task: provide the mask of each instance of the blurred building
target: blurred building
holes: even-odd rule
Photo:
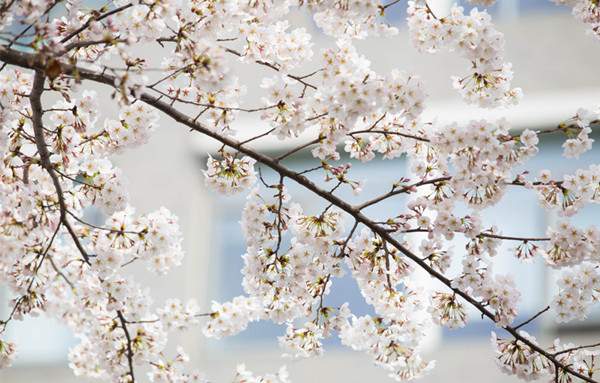
[[[506,36],[506,59],[513,63],[515,74],[513,85],[524,88],[525,97],[521,105],[505,110],[485,110],[465,106],[452,88],[450,76],[465,73],[468,63],[453,53],[421,54],[411,47],[404,24],[405,5],[397,5],[387,17],[402,29],[395,38],[372,39],[357,44],[361,52],[371,59],[374,69],[382,73],[396,68],[420,75],[429,95],[426,116],[441,122],[507,117],[515,129],[539,129],[550,128],[573,115],[578,107],[592,107],[600,104],[600,42],[585,34],[585,27],[572,18],[567,8],[558,7],[549,1],[529,0],[501,0],[491,9],[497,26]],[[129,179],[132,204],[142,213],[165,206],[179,216],[187,255],[182,266],[161,279],[140,271],[136,279],[149,285],[158,305],[168,297],[194,298],[208,310],[211,300],[227,300],[241,293],[241,270],[244,244],[238,221],[245,197],[220,197],[205,189],[202,178],[206,158],[217,146],[206,138],[197,136],[163,116],[160,127],[146,146],[129,151],[115,160]],[[203,338],[200,329],[172,336],[172,344],[181,343],[190,354],[194,365],[215,382],[229,382],[238,362],[245,362],[249,369],[258,373],[277,370],[282,364],[288,365],[293,382],[391,382],[383,370],[372,365],[368,356],[342,347],[335,341],[328,342],[323,357],[309,360],[291,361],[281,359],[276,337],[284,333],[285,327],[258,323],[240,335],[219,342]],[[19,356],[15,368],[0,371],[1,383],[75,382],[66,360],[68,349],[77,342],[59,323],[41,317],[9,325],[9,337],[18,342]],[[495,365],[489,339],[492,326],[473,315],[469,327],[455,331],[440,331],[432,335],[425,355],[438,361],[436,370],[422,382],[511,381],[515,379],[503,375]],[[555,218],[544,213],[531,193],[514,189],[501,204],[487,210],[484,214],[486,225],[495,224],[507,233],[540,235]],[[551,273],[539,262],[525,265],[516,261],[507,247],[497,257],[497,272],[514,274],[523,294],[519,320],[529,317],[546,305],[554,292]],[[346,196],[353,202],[364,200],[388,188],[391,181],[409,173],[403,159],[354,165],[353,174],[368,181],[361,197]],[[600,311],[584,322],[560,328],[547,315],[526,328],[545,342],[553,337],[586,339],[590,342],[600,339]],[[549,167],[557,177],[582,165],[600,161],[600,149],[595,148],[576,161],[563,161],[560,156],[561,137],[547,137],[542,141],[541,152],[529,165],[533,171]],[[331,305],[348,301],[356,313],[369,312],[355,285],[348,277],[334,282]],[[258,96],[252,92],[261,77],[271,75],[266,67],[239,66],[241,80],[249,84],[248,105],[257,104]],[[316,210],[321,204],[295,184],[289,184],[292,195],[302,204]],[[296,21],[315,32],[315,52],[333,42],[319,34],[309,18],[301,14]],[[383,216],[388,209],[402,209],[402,198],[397,198],[366,211],[372,217]],[[249,136],[259,131],[259,121],[241,116],[238,131]],[[576,222],[584,226],[592,223],[600,210],[588,208],[576,216]],[[254,145],[267,153],[284,150],[277,140],[266,139]],[[311,157],[300,153],[287,163],[294,168],[303,169]],[[447,0],[430,1],[436,13],[442,15],[450,5]],[[109,94],[106,89],[98,88],[100,99]],[[458,242],[454,252],[460,256],[462,248]],[[106,113],[110,114],[113,107],[106,103]]]

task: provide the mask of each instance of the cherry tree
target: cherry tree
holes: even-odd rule
[[[8,317],[0,319],[0,367],[9,367],[20,347],[3,337],[11,322],[42,313],[66,323],[80,341],[69,353],[69,364],[76,375],[117,382],[152,381],[174,382],[205,381],[180,346],[174,354],[167,352],[168,334],[201,325],[206,337],[220,338],[240,333],[254,320],[287,325],[278,342],[288,357],[305,358],[324,354],[323,340],[337,335],[346,347],[365,352],[396,381],[412,380],[428,373],[434,364],[419,354],[426,326],[464,327],[469,322],[469,306],[496,326],[489,353],[503,370],[520,378],[560,382],[597,381],[598,344],[542,344],[521,328],[545,314],[561,322],[583,319],[600,296],[600,230],[595,227],[577,229],[569,219],[589,204],[600,202],[600,165],[593,164],[556,179],[548,169],[534,175],[517,169],[538,153],[538,134],[564,135],[563,154],[569,160],[591,149],[590,132],[600,118],[598,110],[575,109],[569,121],[556,121],[556,129],[515,133],[506,120],[441,125],[421,117],[427,102],[420,76],[398,70],[378,74],[354,45],[355,41],[399,32],[384,20],[391,7],[407,7],[407,24],[414,49],[425,52],[451,51],[464,59],[464,70],[448,82],[466,103],[486,108],[502,108],[519,103],[523,92],[512,84],[513,69],[504,56],[504,39],[486,11],[453,6],[446,15],[436,15],[426,1],[326,0],[108,0],[94,9],[83,0],[4,0],[0,2],[0,282],[12,293]],[[125,175],[110,161],[111,155],[146,143],[163,114],[175,125],[218,142],[221,148],[209,156],[204,173],[207,186],[224,195],[247,193],[240,233],[247,241],[242,272],[244,295],[206,307],[176,298],[155,305],[142,284],[133,280],[130,265],[140,263],[158,278],[180,264],[184,255],[177,217],[164,208],[140,216],[128,202]],[[498,203],[512,188],[522,188],[539,197],[540,205],[562,216],[558,224],[548,228],[546,237],[528,237],[486,224],[480,212]],[[521,296],[512,276],[494,272],[495,258],[510,256],[526,261],[538,257],[561,275],[549,305],[523,323],[515,323]],[[389,179],[389,191],[354,206],[339,196],[341,188],[360,194],[365,184],[354,176],[347,157],[364,161],[409,158],[412,172],[399,179]],[[333,308],[326,299],[344,273],[352,276],[374,315],[356,316],[348,304]],[[246,88],[234,69],[238,64],[265,67],[270,74],[260,82],[266,96],[252,105],[241,104]],[[568,6],[594,37],[600,37],[600,7],[597,0],[556,0],[559,6]],[[294,27],[289,17],[300,11],[311,15],[321,32],[331,38],[331,48],[316,52],[309,31]],[[311,139],[275,157],[256,150],[256,142],[272,135],[282,142],[310,133]],[[241,365],[232,374],[235,382],[289,382],[286,370],[258,377]],[[242,141],[234,123],[242,114],[260,115],[262,132]],[[368,208],[403,194],[409,200],[383,220],[369,218]],[[320,212],[299,204],[288,189],[293,182],[327,205]],[[310,151],[313,164],[302,171],[290,168],[289,159],[302,150]],[[84,210],[93,205],[108,217],[102,226],[85,221]],[[110,88],[113,99],[100,101],[92,88]],[[514,254],[496,254],[505,240],[516,244]],[[435,288],[422,288],[416,272],[426,272]],[[468,240],[465,248],[451,251],[450,242],[457,236]],[[159,62],[147,52],[151,45],[162,53]],[[118,109],[118,117],[100,114],[104,109]],[[277,176],[271,180],[259,171],[268,168]],[[448,271],[453,262],[462,265],[458,274]],[[456,213],[459,205],[468,206],[468,215]],[[484,9],[494,0],[477,0]],[[319,183],[307,178],[318,174]]]

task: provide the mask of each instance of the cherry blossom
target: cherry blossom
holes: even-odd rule
[[[502,371],[527,380],[554,377],[557,382],[597,381],[597,346],[555,342],[548,347],[520,329],[544,314],[560,322],[584,320],[598,300],[600,233],[596,226],[578,227],[574,216],[600,199],[600,165],[590,162],[564,174],[548,168],[533,174],[528,161],[544,150],[542,136],[561,135],[564,160],[589,161],[593,143],[592,133],[600,121],[598,106],[586,105],[552,128],[519,130],[509,120],[484,118],[463,122],[427,117],[426,79],[395,67],[384,72],[357,46],[357,40],[396,35],[399,30],[385,19],[391,7],[407,6],[409,38],[419,52],[456,52],[467,62],[468,70],[451,81],[465,103],[485,108],[510,107],[522,98],[522,89],[512,87],[513,68],[506,56],[504,36],[486,11],[452,6],[447,14],[435,14],[425,0],[384,2],[373,0],[292,1],[116,0],[97,7],[82,1],[22,0],[0,5],[0,245],[0,280],[8,292],[8,317],[0,319],[0,369],[11,366],[19,345],[5,335],[14,321],[42,315],[60,320],[78,340],[67,355],[74,375],[119,383],[150,382],[208,382],[181,346],[170,344],[170,333],[199,328],[206,337],[221,338],[244,332],[252,321],[270,321],[281,326],[279,344],[283,355],[293,358],[327,357],[326,339],[337,336],[347,348],[365,353],[398,382],[425,376],[435,365],[421,349],[429,326],[464,327],[472,320],[470,309],[510,335],[504,340],[492,333],[492,350]],[[219,143],[218,149],[206,153],[205,185],[220,195],[248,194],[239,218],[246,247],[242,250],[241,295],[208,304],[172,297],[155,303],[146,284],[148,278],[161,278],[184,262],[183,239],[179,220],[166,206],[140,214],[129,199],[127,172],[117,167],[117,155],[148,143],[160,124],[178,127]],[[512,275],[498,274],[497,259],[514,255],[527,266],[536,257],[559,275],[547,308],[516,325],[525,292]],[[515,187],[538,198],[542,210],[559,213],[560,221],[546,228],[544,237],[519,236],[518,227],[496,227],[486,220],[488,207],[501,205]],[[351,163],[391,160],[407,157],[410,167],[390,170],[386,192],[364,199],[370,186]],[[347,302],[334,304],[331,295],[343,275],[353,279],[372,313],[358,317]],[[561,0],[597,36],[600,23],[597,0]],[[289,383],[287,370],[259,376],[238,365],[234,382]],[[288,159],[304,150],[310,164],[301,170]],[[310,16],[320,33],[298,25],[297,13]],[[262,152],[258,141],[276,137],[276,152]],[[376,219],[369,208],[390,201]],[[255,116],[256,131],[247,128],[245,116]],[[251,80],[241,68],[261,68]],[[290,185],[295,184],[312,199],[301,198]],[[97,211],[104,217],[91,222],[89,211]],[[351,190],[359,203],[342,197]],[[486,7],[494,1],[478,0],[473,3]],[[514,245],[508,253],[502,245],[508,240]],[[136,266],[144,265],[151,274],[142,274]],[[391,200],[405,194],[405,203]],[[326,49],[315,48],[321,39]]]
[[[208,160],[208,168],[205,172],[206,183],[216,190],[223,193],[228,194],[238,193],[252,186],[256,181],[256,175],[254,169],[255,159],[244,157],[240,159],[234,157],[225,152],[223,160],[217,160],[211,157]]]
[[[513,75],[511,64],[504,62],[504,39],[502,33],[498,32],[491,23],[491,19],[487,11],[480,12],[476,8],[472,9],[469,15],[464,15],[462,7],[453,6],[448,16],[438,18],[431,10],[425,1],[409,1],[408,18],[408,23],[413,43],[419,50],[431,52],[435,52],[443,48],[458,52],[472,63],[472,72],[465,76],[457,76],[453,78],[453,85],[459,92],[466,102],[479,105],[483,107],[490,107],[516,103],[521,97],[521,88],[510,88]]]

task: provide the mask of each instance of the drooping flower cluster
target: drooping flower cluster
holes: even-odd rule
[[[456,51],[471,63],[471,72],[465,76],[457,76],[453,78],[453,85],[467,103],[476,104],[483,107],[514,104],[521,98],[521,88],[510,88],[513,75],[512,65],[504,61],[504,36],[491,24],[491,18],[486,11],[481,12],[476,9],[471,10],[470,15],[465,15],[462,7],[453,6],[448,16],[440,17],[435,16],[424,0],[409,1],[408,18],[408,25],[413,43],[420,51],[435,52],[444,48],[452,51]]]
[[[438,324],[451,328],[464,327],[466,323],[466,312],[463,304],[459,302],[457,297],[455,294],[443,293],[438,292],[433,295],[430,310],[433,320]]]
[[[390,372],[390,376],[398,381],[408,381],[419,377],[425,374],[433,368],[435,362],[424,362],[414,349],[415,343],[422,335],[422,330],[411,321],[402,322],[386,320],[382,318],[366,316],[358,317],[353,316],[350,322],[341,329],[340,336],[342,343],[356,350],[365,351],[372,357],[376,364],[380,365]]]
[[[528,345],[519,340],[505,339],[498,338],[496,334],[492,331],[491,343],[497,354],[496,361],[502,371],[510,375],[515,375],[527,381],[535,380],[548,374],[552,373],[553,364],[542,355],[535,351]],[[529,341],[537,345],[536,338],[521,330],[519,334]]]
[[[207,169],[204,173],[207,185],[219,192],[226,194],[235,194],[249,188],[255,183],[257,178],[254,169],[255,160],[248,157],[237,158],[226,152],[223,152],[223,159],[219,160],[215,159],[210,155],[207,161]]]
[[[364,230],[349,244],[349,255],[347,262],[360,288],[366,302],[373,306],[377,314],[389,319],[404,320],[409,314],[408,307],[415,308],[420,305],[419,296],[407,286],[403,292],[397,290],[397,285],[406,282],[405,278],[411,273],[411,267],[402,257],[396,248],[392,247],[380,238],[371,236],[370,231]]]

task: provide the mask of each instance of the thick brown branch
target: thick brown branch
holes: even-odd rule
[[[125,318],[120,310],[118,310],[117,313],[121,326],[124,332],[126,338],[127,358],[129,369],[129,374],[131,378],[131,383],[134,383],[135,381],[133,362],[134,354],[132,344],[132,339],[129,332]]]
[[[32,89],[30,93],[30,101],[32,112],[31,116],[36,146],[40,157],[40,164],[46,170],[50,177],[54,186],[57,195],[60,212],[60,219],[72,238],[73,241],[86,262],[89,263],[89,256],[83,247],[77,235],[71,225],[67,217],[67,208],[62,189],[59,179],[50,160],[50,154],[48,151],[44,135],[44,131],[42,118],[43,112],[41,101],[41,96],[43,92],[45,80],[45,73],[41,70],[36,68]]]

